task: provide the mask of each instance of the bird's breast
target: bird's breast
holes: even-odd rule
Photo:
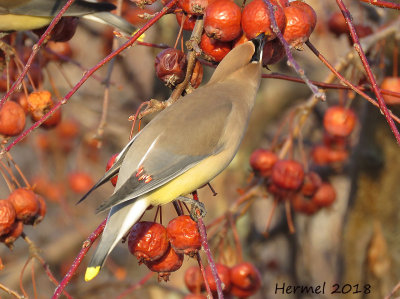
[[[46,17],[30,16],[22,15],[7,14],[3,15],[0,15],[0,31],[20,31],[36,29],[43,27],[47,25],[52,21],[52,17]]]

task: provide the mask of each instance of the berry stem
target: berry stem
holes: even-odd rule
[[[72,277],[81,263],[86,254],[96,239],[100,236],[103,231],[106,224],[107,219],[105,219],[89,236],[83,243],[82,248],[75,259],[67,273],[57,287],[52,297],[52,299],[54,299],[59,298],[61,294],[67,285],[70,281]]]
[[[400,146],[400,134],[391,116],[378,87],[376,80],[373,74],[366,56],[362,47],[360,43],[359,39],[352,22],[352,17],[349,11],[342,0],[335,0],[344,17],[346,21],[348,27],[350,31],[351,38],[353,42],[353,46],[358,54],[362,63],[368,79],[377,98],[380,109],[387,121],[392,131],[395,136],[397,142]]]

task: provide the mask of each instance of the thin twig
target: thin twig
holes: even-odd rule
[[[380,0],[358,0],[378,7],[387,8],[396,9],[400,10],[400,4],[398,4],[391,2]]]
[[[24,296],[19,294],[15,291],[12,290],[8,288],[2,284],[0,282],[0,289],[4,290],[7,293],[14,296],[15,297],[19,299],[23,299],[25,298]]]

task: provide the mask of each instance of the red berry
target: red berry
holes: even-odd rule
[[[170,88],[175,86],[183,81],[185,77],[186,71],[187,62],[185,54],[181,51],[173,48],[168,48],[159,53],[156,57],[155,62],[156,76],[162,81]]]
[[[168,223],[167,230],[168,237],[172,246],[176,252],[181,253],[187,254],[190,256],[194,256],[201,248],[201,238],[197,226],[196,222],[189,217],[191,216],[183,215],[177,217],[173,219]]]
[[[148,21],[143,17],[145,13],[151,15],[155,13],[155,10],[151,7],[140,8],[135,6],[130,5],[126,5],[126,9],[123,8],[123,16],[127,21],[133,25],[139,27],[141,27]]]
[[[330,183],[323,183],[318,189],[312,198],[312,200],[317,206],[322,207],[326,207],[332,205],[336,198],[336,192],[335,190]]]
[[[330,134],[334,136],[342,137],[346,137],[350,135],[354,128],[357,120],[355,113],[350,109],[340,106],[331,106],[325,113],[323,122],[325,130]]]
[[[331,15],[328,21],[328,29],[333,33],[338,36],[344,33],[350,32],[349,31],[346,21],[341,12],[336,12]]]
[[[56,42],[66,42],[70,40],[74,35],[79,21],[78,17],[62,17],[58,23],[55,26],[51,32],[49,36],[50,40]],[[42,28],[34,30],[34,31],[39,37],[47,30],[47,26]]]
[[[347,137],[333,136],[326,132],[324,132],[323,140],[323,144],[330,148],[334,150],[345,150],[348,148],[349,140]]]
[[[267,177],[271,175],[273,165],[277,162],[278,158],[276,154],[271,151],[263,149],[258,149],[254,151],[253,152],[250,157],[250,165],[254,171],[264,177]]]
[[[372,34],[373,32],[372,28],[370,26],[366,26],[361,24],[356,24],[354,27],[357,34],[359,38],[362,38]]]
[[[176,19],[178,23],[179,26],[183,25],[183,30],[190,31],[191,31],[194,29],[195,23],[197,19],[196,16],[190,16],[186,14],[183,12],[176,12],[175,15],[176,15]],[[185,18],[182,25],[182,23],[183,17],[185,17]]]
[[[202,15],[207,7],[209,2],[208,0],[178,0],[178,4],[186,13],[196,15]]]
[[[0,199],[0,236],[6,234],[11,231],[11,230],[16,218],[16,212],[14,207],[10,201],[6,199],[2,199],[1,201]]]
[[[195,293],[200,293],[200,292],[205,290],[205,283],[200,269],[199,266],[190,266],[186,271],[184,277],[184,281],[186,286],[190,292]]]
[[[315,28],[317,21],[317,17],[316,13],[312,7],[306,3],[302,1],[294,1],[290,3],[290,6],[295,7],[301,8],[304,12],[306,12],[310,19],[311,23],[311,30],[312,32]]]
[[[229,293],[230,289],[231,289],[230,270],[228,267],[222,264],[216,263],[218,264],[215,264],[218,275],[221,281],[222,286],[222,290],[225,294]],[[205,270],[206,279],[212,292],[217,292],[217,286],[213,275],[210,266],[207,266]]]
[[[275,5],[278,5],[282,7],[286,7],[290,5],[289,0],[270,0],[271,3]]]
[[[72,191],[78,194],[82,194],[87,192],[92,187],[94,183],[92,178],[88,173],[79,171],[73,171],[75,172],[71,172],[68,176],[68,182],[70,187]]]
[[[212,61],[219,62],[229,53],[232,48],[232,47],[231,43],[218,41],[214,39],[210,38],[205,34],[203,34],[201,39],[200,46],[203,52],[207,55],[207,59]]]
[[[115,160],[118,155],[118,153],[117,153],[113,155],[112,155],[110,159],[108,161],[106,167],[106,171],[108,171],[112,166],[115,162]],[[110,180],[113,186],[115,187],[117,183],[118,177],[118,175],[116,175]]]
[[[380,88],[395,92],[400,93],[400,77],[385,77],[381,84]],[[391,105],[393,105],[400,104],[400,97],[398,97],[382,94],[384,95],[382,95],[384,99],[386,104]]]
[[[284,39],[291,45],[296,48],[300,49],[303,43],[307,41],[312,32],[312,28],[313,20],[311,20],[308,13],[301,8],[296,6],[291,6],[291,5],[284,8],[284,12],[286,17],[286,26],[283,35]]]
[[[69,140],[77,137],[79,133],[80,130],[79,125],[75,120],[69,119],[61,122],[57,127],[56,131],[57,135],[61,140],[63,139],[67,139]]]
[[[0,236],[0,242],[4,243],[6,246],[11,247],[12,247],[13,243],[17,240],[20,235],[22,234],[24,226],[22,221],[15,221],[11,228],[11,230],[6,234]]]
[[[272,169],[272,174],[271,179],[274,184],[281,188],[292,190],[296,190],[302,185],[304,177],[304,173],[303,166],[299,162],[292,160],[278,160],[274,165]]]
[[[204,295],[200,294],[188,294],[186,295],[185,295],[184,299],[206,299],[208,298]]]
[[[20,134],[23,130],[25,126],[25,113],[22,107],[18,103],[10,101],[5,102],[0,111],[0,134],[8,136],[14,136]]]
[[[233,48],[237,47],[237,46],[242,44],[248,41],[249,41],[249,40],[246,35],[245,33],[242,33],[237,39],[233,41]]]
[[[300,190],[303,195],[306,196],[313,196],[317,189],[321,186],[322,182],[322,180],[320,176],[316,173],[311,171],[305,174],[304,179],[303,185]]]
[[[241,22],[243,31],[244,31],[249,39],[252,39],[258,36],[259,34],[264,32],[268,40],[273,40],[276,36],[271,27],[271,21],[269,16],[269,12],[267,4],[262,0],[254,0],[245,6],[242,12],[242,22]],[[283,8],[275,3],[270,4],[275,4],[274,15],[279,29],[282,31],[284,30],[286,23],[286,19],[285,14]]]
[[[320,165],[326,165],[330,163],[330,153],[331,149],[328,147],[324,145],[317,145],[312,149],[311,156],[315,164]]]
[[[167,236],[167,232],[164,226],[160,224],[153,222],[137,222],[132,228],[129,234],[128,243],[129,251],[138,258],[139,263],[146,261],[154,261],[160,259],[167,251],[169,247],[169,242]]]
[[[318,205],[312,200],[310,198],[306,197],[299,193],[293,197],[291,202],[293,207],[294,211],[302,213],[309,215],[315,214],[319,209]]]
[[[231,0],[217,0],[210,4],[207,8],[204,15],[204,30],[208,36],[221,41],[225,42],[232,41],[240,35],[241,31],[241,10],[239,6]]]
[[[249,296],[255,293],[260,289],[261,285],[261,276],[259,272],[254,265],[248,262],[243,262],[236,265],[230,269],[230,278],[232,286],[232,293],[240,298],[241,294],[240,290],[241,291],[250,293],[246,296]]]
[[[28,102],[27,100],[27,96],[22,92],[17,92],[12,95],[12,101],[13,101],[19,104],[23,109],[26,115],[29,111]]]
[[[168,280],[170,272],[174,272],[180,268],[183,262],[184,255],[182,254],[176,253],[174,249],[170,246],[169,248],[165,254],[159,259],[158,260],[145,262],[146,265],[151,271],[160,273],[159,274],[159,279],[162,278],[166,281]]]
[[[42,128],[46,129],[50,129],[56,127],[61,121],[62,115],[62,111],[60,107],[59,109],[55,110],[41,125]]]
[[[23,188],[17,188],[9,195],[8,199],[14,207],[16,214],[16,219],[21,220],[27,224],[32,223],[36,217],[39,210],[40,204],[35,193],[31,190]]]
[[[278,62],[286,56],[285,48],[284,47],[280,41],[278,38],[275,39],[266,43],[265,44],[263,50],[263,56],[262,63],[263,61],[263,66],[266,67],[269,65],[274,64]]]

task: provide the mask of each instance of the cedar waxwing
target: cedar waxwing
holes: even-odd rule
[[[195,206],[202,208],[200,203],[184,196],[206,184],[226,168],[235,156],[246,129],[260,83],[261,76],[263,39],[262,35],[231,50],[218,66],[208,83],[182,98],[161,112],[133,138],[117,157],[113,166],[87,194],[118,173],[118,180],[113,195],[98,208],[97,213],[111,208],[106,225],[100,241],[86,271],[85,280],[89,281],[97,275],[110,252],[142,215],[150,205],[161,205],[176,200],[186,201]],[[86,194],[80,201],[86,198]]]
[[[5,32],[29,30],[37,29],[45,26],[49,24],[59,11],[67,2],[67,0],[0,0],[0,32]],[[116,7],[110,3],[105,3],[89,2],[82,0],[76,0],[68,9],[63,16],[80,16],[110,25],[127,34],[131,34],[137,29],[124,19],[109,12]]]

